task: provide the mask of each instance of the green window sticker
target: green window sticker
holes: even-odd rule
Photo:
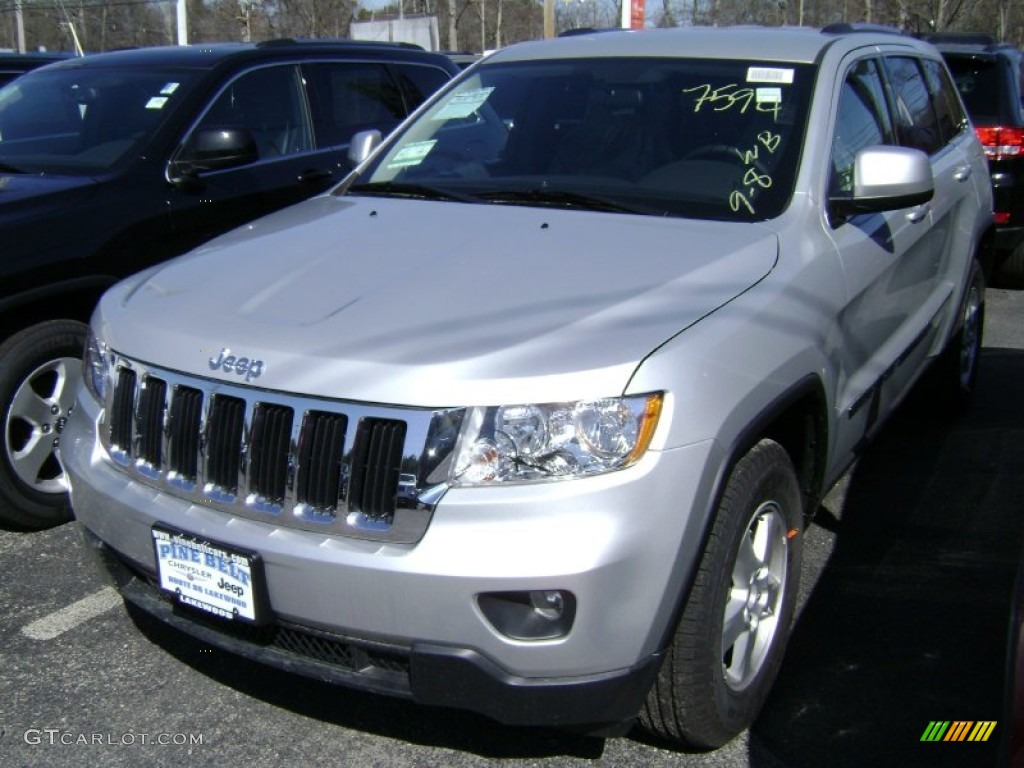
[[[411,143],[401,148],[387,164],[387,168],[401,168],[419,165],[436,144],[436,140],[429,140]]]
[[[478,110],[481,105],[486,101],[494,87],[488,87],[460,93],[452,98],[431,119],[438,120],[463,119],[468,117]]]

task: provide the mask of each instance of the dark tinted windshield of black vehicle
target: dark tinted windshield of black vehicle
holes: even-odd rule
[[[34,72],[9,83],[0,90],[0,162],[28,173],[90,174],[111,168],[144,142],[184,93],[195,74],[176,71],[130,70],[76,68],[72,69]]]
[[[360,185],[388,182],[416,184],[455,191],[497,204],[585,206],[589,198],[597,209],[744,221],[762,220],[779,215],[790,199],[803,137],[813,70],[812,66],[748,61],[644,57],[497,63],[485,62],[416,121],[359,179]]]

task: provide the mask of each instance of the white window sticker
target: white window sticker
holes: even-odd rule
[[[758,104],[777,104],[782,102],[782,89],[775,87],[760,87],[755,89],[755,99]]]
[[[479,109],[493,91],[493,87],[489,87],[465,92],[455,96],[434,115],[433,120],[461,119],[468,117]]]
[[[792,84],[794,77],[794,70],[787,68],[749,67],[746,80],[750,83]]]
[[[436,143],[436,139],[427,141],[415,142],[401,148],[387,164],[387,168],[400,168],[414,166],[420,164],[429,153]]]
[[[162,95],[169,96],[173,94],[177,89],[179,87],[179,83],[175,82],[171,82],[166,84],[161,88],[160,93]]]
[[[146,104],[146,109],[155,110],[162,109],[169,99],[165,96],[156,96],[150,98]]]

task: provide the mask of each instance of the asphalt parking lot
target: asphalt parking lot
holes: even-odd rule
[[[475,715],[414,705],[314,683],[220,654],[130,613],[89,566],[74,523],[39,533],[0,531],[0,766],[226,765],[481,766],[499,762],[516,766],[750,766],[758,768],[806,768],[822,766],[996,766],[1001,739],[1008,735],[1003,686],[1008,615],[1024,530],[1024,292],[989,289],[985,348],[977,398],[967,415],[953,423],[938,417],[924,401],[911,400],[823,505],[807,538],[800,613],[777,687],[755,727],[716,754],[675,753],[636,734],[605,741],[545,730],[502,727]],[[996,721],[987,742],[922,742],[922,736],[932,721]]]

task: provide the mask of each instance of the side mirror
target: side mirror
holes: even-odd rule
[[[221,170],[240,166],[256,161],[259,156],[258,147],[252,134],[248,129],[239,127],[201,129],[193,135],[179,159],[172,162],[171,177],[193,178],[203,172]]]
[[[931,199],[934,193],[934,181],[928,156],[922,151],[905,147],[875,146],[858,151],[854,161],[852,194],[831,196],[829,200],[829,214],[840,218],[859,213],[867,213],[901,209],[920,205]]]
[[[358,132],[352,138],[350,142],[347,157],[353,167],[357,166],[365,160],[382,141],[382,135],[380,131],[376,129],[371,129]]]

